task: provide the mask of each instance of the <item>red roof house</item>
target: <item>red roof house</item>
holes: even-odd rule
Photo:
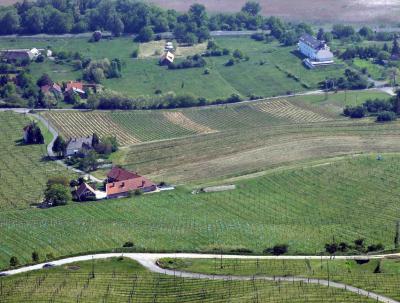
[[[86,94],[84,90],[84,86],[82,82],[81,82],[70,81],[66,83],[65,93],[66,92],[72,92],[77,93],[81,95],[85,95]]]
[[[60,95],[62,94],[62,90],[60,86],[58,84],[54,83],[53,85],[45,85],[41,87],[41,90],[44,94],[49,93],[53,93],[55,95]]]
[[[107,198],[111,198],[126,197],[132,192],[139,190],[143,192],[151,192],[156,190],[157,188],[156,184],[144,177],[137,174],[118,167],[114,167],[107,175],[107,181],[106,188]]]

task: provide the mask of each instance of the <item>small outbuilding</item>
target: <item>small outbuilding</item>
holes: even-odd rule
[[[175,57],[175,55],[169,51],[166,51],[161,57],[159,63],[160,61],[160,65],[169,65],[173,63],[174,63]]]
[[[71,138],[67,143],[66,151],[65,152],[65,156],[76,156],[80,155],[83,156],[87,155],[88,152],[93,149],[93,145],[92,144],[93,139],[92,135],[87,137],[79,138]]]

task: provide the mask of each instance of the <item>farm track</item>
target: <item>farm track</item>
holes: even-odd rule
[[[78,262],[123,257],[136,261],[151,272],[182,278],[233,281],[246,281],[261,280],[275,282],[299,282],[307,284],[315,284],[328,287],[340,289],[384,303],[400,303],[399,301],[378,294],[373,292],[342,283],[335,282],[328,280],[311,278],[293,277],[287,276],[283,277],[275,276],[248,276],[226,275],[215,275],[194,273],[176,270],[170,270],[161,268],[158,264],[158,260],[164,258],[199,259],[222,259],[259,260],[303,260],[307,259],[312,260],[331,260],[332,256],[254,256],[232,255],[191,254],[184,254],[180,253],[174,254],[129,253],[112,253],[106,254],[87,255],[63,259],[51,262],[54,266],[59,266]],[[399,258],[400,254],[393,254],[389,255],[359,256],[337,256],[333,259],[342,260],[369,259]],[[8,275],[14,275],[42,269],[45,263],[43,263],[3,272]]]

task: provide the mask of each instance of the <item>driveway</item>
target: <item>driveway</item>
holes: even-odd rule
[[[368,259],[381,259],[387,257],[400,257],[400,254],[365,256],[338,256],[334,257],[326,256],[254,256],[232,255],[193,254],[179,253],[173,254],[169,253],[163,254],[139,253],[110,253],[108,254],[101,254],[78,256],[54,261],[49,263],[58,266],[77,262],[104,259],[122,256],[138,262],[145,268],[154,273],[163,274],[178,277],[200,279],[223,280],[248,281],[255,280],[290,282],[300,282],[308,284],[315,284],[344,290],[369,298],[378,302],[387,303],[400,303],[400,302],[390,298],[366,290],[341,283],[334,282],[326,280],[296,277],[245,276],[223,275],[211,275],[164,269],[157,265],[157,260],[164,258],[208,259],[223,258],[221,259],[264,260],[301,260],[308,259],[321,260],[333,259],[342,260],[359,259],[363,258]],[[16,269],[3,272],[8,275],[14,275],[31,271],[42,269],[45,263],[23,267]]]

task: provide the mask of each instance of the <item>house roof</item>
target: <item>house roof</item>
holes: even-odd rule
[[[74,150],[78,150],[82,149],[82,147],[86,145],[87,146],[91,147],[92,145],[92,136],[87,136],[89,137],[81,138],[72,138],[68,141],[67,145],[67,149]]]
[[[93,193],[95,196],[96,192],[95,189],[94,189],[89,185],[86,183],[82,183],[78,188],[76,192],[77,197],[79,197],[87,191],[89,191]]]
[[[81,82],[69,81],[68,83],[67,81],[66,87],[66,91],[70,91],[71,90],[80,92],[79,91],[85,92],[83,90],[83,83]]]
[[[139,189],[144,189],[156,186],[154,183],[144,177],[140,176],[137,177],[132,179],[116,182],[106,184],[106,188],[107,196],[109,196],[128,193]]]
[[[50,85],[45,85],[41,87],[41,91],[44,93],[47,93],[51,91],[49,90],[53,90],[60,93],[62,92],[62,90],[60,86],[58,84],[54,83],[51,87]]]
[[[119,167],[113,167],[107,175],[108,178],[113,180],[117,182],[136,178],[140,177],[138,174],[134,173]]]
[[[315,49],[318,49],[324,46],[325,44],[324,42],[319,40],[312,36],[308,34],[305,34],[300,37],[300,41],[306,44]]]
[[[167,52],[161,57],[161,61],[167,60],[168,61],[171,63],[173,63],[175,58],[175,55],[172,53],[168,51],[169,52]]]

